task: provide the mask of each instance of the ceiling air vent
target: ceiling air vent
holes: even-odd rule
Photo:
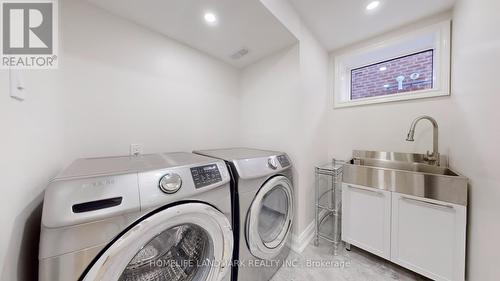
[[[235,53],[230,56],[231,59],[236,60],[241,58],[249,53],[249,50],[245,48],[243,48],[241,49]]]

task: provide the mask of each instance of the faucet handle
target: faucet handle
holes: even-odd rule
[[[434,162],[434,164],[439,166],[440,157],[439,153],[432,153],[428,151],[426,153],[425,160],[430,162]]]

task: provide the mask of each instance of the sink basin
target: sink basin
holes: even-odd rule
[[[405,194],[425,198],[467,206],[467,179],[446,166],[437,166],[427,163],[423,154],[402,153],[370,151],[363,151],[357,150],[353,152],[353,160],[343,166],[343,182],[349,184],[353,184]]]
[[[392,161],[373,159],[356,159],[351,161],[354,165],[354,162],[359,165],[376,167],[392,169],[409,171],[439,175],[456,176],[460,176],[450,169],[446,167],[437,166],[433,166],[428,164],[420,163],[403,162],[397,161]]]

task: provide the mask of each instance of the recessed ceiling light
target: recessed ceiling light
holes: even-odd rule
[[[378,69],[381,71],[383,71],[387,70],[387,67],[385,66],[383,66]]]
[[[212,24],[212,25],[216,23],[217,22],[217,18],[215,14],[210,12],[208,12],[204,14],[204,19],[208,24]]]
[[[372,10],[376,8],[380,5],[380,1],[373,1],[371,2],[366,6],[366,10]]]

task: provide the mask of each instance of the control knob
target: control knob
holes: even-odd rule
[[[278,167],[277,162],[276,164],[276,159],[272,158],[268,158],[268,167],[272,169],[272,170],[276,170]]]
[[[159,183],[159,187],[164,193],[171,194],[175,193],[181,188],[182,184],[182,179],[178,174],[174,173],[167,173],[161,178]]]

